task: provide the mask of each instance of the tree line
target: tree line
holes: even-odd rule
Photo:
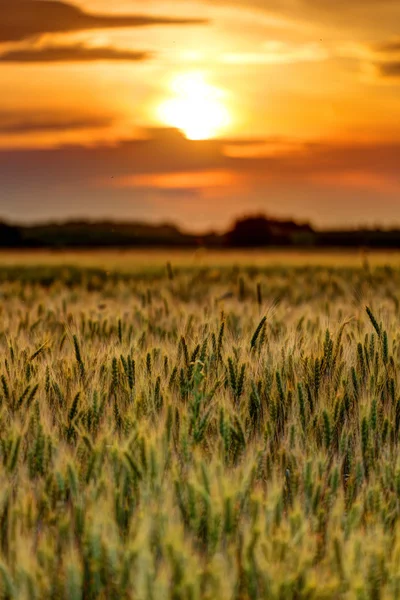
[[[221,233],[207,232],[202,235],[187,232],[170,223],[157,225],[142,222],[82,221],[71,221],[60,223],[49,223],[30,225],[14,225],[4,222],[0,222],[0,248],[45,248],[54,249],[77,248],[117,248],[162,247],[189,248],[195,247],[228,248],[295,247],[293,248],[332,247],[400,248],[400,229],[353,229],[317,230],[308,223],[298,223],[292,220],[281,220],[261,215],[250,215],[237,219],[227,231]]]

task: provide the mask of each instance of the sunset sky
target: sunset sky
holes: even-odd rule
[[[400,226],[400,0],[76,0],[61,2],[53,0],[0,0],[0,219],[22,222],[75,218],[171,221],[188,229],[225,228],[237,216],[261,211],[274,216],[309,221],[319,227],[369,225]]]

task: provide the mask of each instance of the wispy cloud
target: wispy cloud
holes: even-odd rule
[[[369,49],[371,53],[371,63],[379,77],[386,79],[395,78],[400,78],[400,38],[396,38],[377,44],[371,45]]]
[[[400,40],[393,40],[371,44],[351,42],[343,43],[336,45],[335,53],[337,57],[341,58],[354,60],[358,62],[362,73],[368,77],[375,84],[381,80],[400,77]]]
[[[398,31],[397,20],[400,16],[400,3],[394,0],[270,0],[207,0],[209,3],[243,7],[247,9],[252,8],[269,15],[276,15],[304,22],[319,24],[326,31],[339,28],[343,30],[356,32],[365,31],[374,31],[378,27],[386,31]]]
[[[84,62],[107,61],[129,61],[138,62],[145,61],[151,58],[152,54],[147,52],[126,50],[122,50],[110,47],[87,47],[81,44],[73,45],[49,45],[41,47],[32,47],[10,50],[0,54],[0,62],[25,63],[43,63],[66,62]]]
[[[385,78],[400,78],[400,59],[396,61],[392,61],[382,62],[375,65],[379,75]]]
[[[400,39],[399,38],[392,40],[374,45],[373,48],[376,52],[385,53],[400,53]]]
[[[205,20],[173,17],[142,15],[127,15],[117,16],[109,14],[90,13],[83,10],[71,3],[53,0],[0,0],[0,42],[7,42],[18,41],[48,33],[64,33],[98,29],[109,29],[152,26],[157,25],[191,25],[204,24]]]
[[[212,169],[208,171],[186,171],[174,173],[152,174],[142,174],[104,180],[99,180],[99,184],[119,188],[148,188],[166,190],[177,190],[228,187],[235,185],[240,177],[232,171],[221,169]]]
[[[65,115],[37,113],[28,112],[0,111],[0,133],[7,136],[14,135],[24,135],[32,133],[62,132],[67,131],[109,127],[113,120],[107,116],[100,116],[80,114],[69,116]]]
[[[317,62],[325,60],[329,57],[329,53],[323,45],[318,43],[298,44],[279,41],[271,41],[264,44],[259,51],[255,52],[227,53],[222,57],[222,62],[229,64],[246,65],[281,64],[290,64],[306,62]]]

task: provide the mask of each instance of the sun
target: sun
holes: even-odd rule
[[[167,125],[180,129],[188,139],[195,140],[208,139],[214,137],[226,128],[229,124],[231,119],[228,111],[224,104],[224,93],[219,89],[207,83],[202,73],[187,73],[174,78],[171,84],[172,97],[161,104],[158,109],[158,115],[161,121]]]

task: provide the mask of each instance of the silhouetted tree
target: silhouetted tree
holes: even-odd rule
[[[0,247],[7,248],[20,246],[21,240],[20,229],[17,227],[9,225],[3,222],[0,222]]]
[[[227,233],[227,242],[229,246],[238,247],[249,247],[266,246],[271,243],[271,229],[269,220],[264,216],[260,215],[256,215],[237,220],[234,224],[232,230]]]

